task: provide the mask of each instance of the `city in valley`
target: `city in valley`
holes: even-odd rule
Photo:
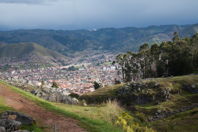
[[[31,69],[30,68],[22,69],[18,69],[10,68],[9,70],[2,72],[0,72],[0,75],[1,79],[6,80],[13,84],[17,86],[31,86],[39,88],[43,86],[47,88],[52,88],[53,83],[55,82],[59,85],[56,89],[67,95],[71,93],[75,93],[81,95],[85,93],[94,91],[95,90],[94,86],[94,82],[100,83],[101,87],[114,84],[116,79],[117,80],[121,80],[121,76],[120,76],[118,71],[119,67],[118,66],[114,64],[113,66],[112,62],[114,61],[114,56],[116,55],[108,54],[101,54],[103,55],[98,55],[86,58],[83,62],[78,62],[78,59],[73,59],[73,63],[71,60],[69,65],[63,66],[43,67]]]

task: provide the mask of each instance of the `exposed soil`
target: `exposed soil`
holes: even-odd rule
[[[71,118],[68,118],[63,116],[49,111],[39,106],[35,103],[34,102],[29,100],[21,95],[11,90],[11,89],[4,85],[0,84],[0,96],[2,96],[5,100],[6,105],[7,105],[13,108],[18,111],[26,114],[34,118],[39,126],[43,127],[46,132],[86,132],[86,130],[82,128],[78,125],[79,123],[78,121]]]

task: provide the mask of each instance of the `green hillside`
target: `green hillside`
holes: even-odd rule
[[[46,130],[48,130],[46,126],[42,126],[46,124],[42,122],[46,120],[51,120],[50,117],[44,117],[44,119],[40,116],[44,115],[49,112],[56,115],[56,116],[52,123],[53,124],[59,123],[58,119],[62,120],[65,118],[69,118],[66,120],[68,124],[69,123],[69,119],[72,118],[72,120],[76,120],[77,125],[81,127],[85,130],[89,132],[122,132],[122,130],[101,118],[93,118],[89,116],[85,115],[87,114],[82,115],[78,113],[74,113],[74,111],[69,111],[66,109],[64,109],[64,103],[62,106],[58,106],[57,104],[46,101],[35,96],[20,89],[13,86],[7,84],[7,83],[0,81],[0,90],[5,89],[2,91],[0,91],[0,114],[5,111],[10,110],[12,110],[27,113],[25,114],[32,115],[33,113],[33,118],[36,120],[37,124],[35,125],[38,125],[33,127],[35,128],[29,128],[29,126],[25,127],[33,131],[38,132],[44,131],[49,132]],[[76,106],[76,110],[80,108],[81,108],[81,112],[90,107],[82,106]],[[36,107],[41,108],[41,111],[37,111],[39,110],[34,108]],[[71,105],[65,105],[65,106],[70,107],[74,107]],[[92,108],[97,110],[97,108],[99,107],[92,107]],[[24,109],[19,106],[24,105]],[[46,113],[42,113],[42,110],[46,111],[44,112]],[[30,109],[27,111],[26,107]],[[72,130],[67,130],[70,132]],[[13,101],[14,102],[9,102],[9,101]],[[94,114],[94,111],[91,113]],[[28,103],[26,102],[30,102],[30,104]],[[67,128],[71,129],[71,127]],[[99,108],[98,110],[101,111]],[[104,109],[105,111],[105,106]],[[110,116],[112,115],[107,115]],[[76,127],[78,126],[73,126]]]
[[[3,63],[4,58],[5,58],[11,62],[15,62],[26,61],[26,63],[34,63],[32,62],[47,63],[52,64],[55,62],[61,61],[63,62],[67,62],[67,58],[64,56],[54,51],[47,49],[42,46],[35,43],[18,43],[16,44],[0,44],[0,59],[2,62]]]
[[[6,45],[4,44],[0,45],[0,57],[22,57],[31,53],[33,53],[39,55],[39,54],[43,56],[51,56],[55,57],[56,56],[61,56],[58,53],[54,52],[51,51],[35,43],[22,43],[18,44],[12,44]]]
[[[152,79],[148,80],[146,79],[138,83],[142,83],[144,84],[150,82],[155,82],[159,84],[162,89],[168,87],[173,90],[180,90],[182,86],[186,84],[186,85],[197,84],[198,82],[198,75],[191,75],[189,76],[180,76],[176,77],[160,78]],[[100,88],[93,92],[92,92],[82,95],[81,99],[82,98],[88,99],[86,100],[89,101],[89,97],[91,102],[93,101],[94,103],[94,99],[95,97],[96,101],[100,101],[100,98],[103,103],[104,101],[113,98],[111,99],[115,99],[117,98],[117,94],[116,92],[120,89],[126,86],[128,84],[117,84],[117,85],[102,87],[104,88]]]
[[[8,110],[13,110],[12,106],[15,102],[19,105],[21,101],[20,100],[16,100],[17,96],[14,96],[13,100],[14,102],[9,105],[9,102],[4,101],[12,98],[13,93],[23,95],[19,98],[23,97],[26,100],[32,101],[39,106],[44,108],[49,111],[59,114],[65,117],[70,117],[76,120],[80,121],[80,126],[81,126],[91,132],[122,132],[120,131],[129,132],[133,131],[150,132],[171,132],[184,131],[194,132],[198,130],[197,124],[198,122],[198,109],[198,75],[185,75],[187,76],[182,76],[163,78],[149,79],[134,83],[122,84],[101,88],[92,93],[87,94],[82,96],[81,99],[85,99],[88,102],[93,104],[85,106],[81,105],[71,105],[56,103],[51,103],[43,100],[15,87],[9,85],[3,82],[0,82],[0,89],[4,88],[4,90],[0,92],[0,112]],[[137,102],[136,98],[130,98],[133,97],[141,97],[138,99],[142,100],[146,99],[149,102]],[[40,129],[40,124],[39,123],[34,129]],[[168,97],[163,95],[164,92],[167,93]],[[30,108],[34,111],[35,106]],[[6,90],[9,96],[5,96],[6,94]],[[133,90],[130,92],[126,90]]]
[[[57,30],[26,30],[4,31],[0,31],[0,42],[5,43],[33,42],[37,43],[45,47],[59,52],[66,55],[70,53],[77,52],[89,49],[94,50],[105,50],[118,52],[122,51],[137,50],[139,46],[145,43],[158,43],[164,41],[171,40],[172,36],[174,32],[179,32],[182,37],[192,36],[194,34],[198,31],[198,25],[197,24],[193,25],[186,25],[182,26],[176,25],[152,26],[147,27],[143,28],[135,28],[131,27],[123,28],[109,28],[99,29],[95,31],[85,30],[75,30],[71,31]]]
[[[197,124],[198,122],[198,110],[197,112],[198,104],[198,75],[188,75],[184,76],[172,77],[165,78],[147,79],[140,82],[133,83],[123,84],[101,88],[92,93],[85,94],[81,98],[92,104],[99,104],[106,101],[110,99],[112,100],[116,100],[122,104],[130,113],[144,124],[146,124],[151,127],[155,130],[161,132],[175,132],[179,131],[186,132],[184,131],[194,132],[198,130]]]

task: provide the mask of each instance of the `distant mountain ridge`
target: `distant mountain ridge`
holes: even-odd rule
[[[32,64],[53,65],[62,64],[67,62],[68,58],[63,55],[45,48],[42,46],[35,43],[18,43],[16,44],[0,44],[0,60],[1,64],[19,63]]]
[[[69,31],[65,30],[43,30],[39,29],[31,30],[24,30],[4,31],[0,31],[0,43],[14,43],[29,42],[33,42],[43,46],[47,48],[65,55],[85,50],[104,50],[116,52],[120,52],[132,50],[137,50],[139,46],[145,43],[158,43],[164,41],[171,40],[173,32],[179,32],[182,37],[190,36],[198,32],[198,24],[194,24],[192,25],[182,25],[184,26],[174,25],[152,26],[141,28],[128,27],[124,28],[105,28],[97,30],[73,30]]]

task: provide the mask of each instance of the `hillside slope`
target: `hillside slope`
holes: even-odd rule
[[[0,81],[0,113],[6,111],[4,110],[12,109],[26,114],[29,115],[35,119],[37,123],[37,126],[47,132],[54,131],[55,129],[59,131],[60,132],[86,132],[84,131],[93,132],[122,132],[119,128],[111,126],[113,125],[103,120],[101,120],[93,119],[88,117],[79,115],[78,113],[70,112],[67,111],[58,106],[57,106],[53,103],[48,102],[36,97],[31,94],[12,86],[7,84],[7,83]],[[72,106],[67,106],[70,107]]]
[[[15,92],[14,92],[4,85],[2,84],[0,84],[0,97],[3,98],[4,102],[4,105],[6,105],[16,110],[27,114],[35,119],[39,124],[41,128],[46,128],[43,130],[48,131],[53,131],[55,125],[58,130],[62,132],[66,130],[69,132],[75,132],[73,131],[81,132],[85,132],[85,130],[78,125],[79,123],[79,122],[73,119],[64,117],[54,113],[46,110],[38,105],[32,101],[28,100],[19,94],[18,94]]]
[[[144,80],[140,82],[135,83],[123,84],[101,88],[92,93],[85,94],[81,98],[86,100],[90,103],[101,103],[110,99],[119,101],[122,105],[130,111],[132,115],[138,119],[144,124],[145,123],[157,131],[162,132],[176,132],[181,131],[183,132],[187,131],[192,132],[198,131],[197,122],[198,124],[198,109],[197,111],[198,105],[198,75],[188,75],[184,76],[172,77],[164,78],[150,79]]]
[[[36,63],[42,64],[55,65],[63,63],[66,63],[68,59],[64,56],[58,53],[45,48],[42,46],[35,43],[21,43],[17,44],[8,44],[10,45],[4,44],[0,44],[0,60],[1,64],[8,63],[18,63],[22,62],[27,63],[33,63],[38,64]]]
[[[128,27],[126,28],[106,28],[92,31],[88,30],[76,30],[72,31],[56,30],[26,30],[4,31],[0,31],[0,43],[11,43],[30,42],[34,42],[39,44],[45,47],[59,52],[63,54],[67,55],[74,52],[86,50],[105,50],[118,52],[132,50],[137,50],[139,46],[145,43],[158,43],[162,41],[166,41],[171,39],[173,35],[173,32],[179,32],[182,37],[190,36],[198,32],[198,24],[192,25],[186,25],[182,26],[176,25],[152,26],[141,28]]]

